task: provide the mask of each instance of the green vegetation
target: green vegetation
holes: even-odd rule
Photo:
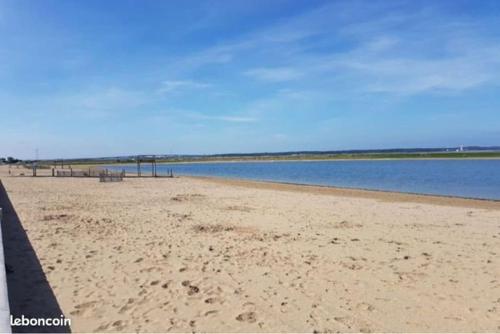
[[[438,153],[361,153],[339,154],[309,154],[287,155],[267,155],[245,156],[204,156],[193,158],[162,159],[161,162],[182,162],[213,161],[239,161],[284,160],[351,160],[374,159],[453,159],[476,158],[500,158],[500,152],[440,152]]]
[[[158,157],[156,162],[163,163],[211,162],[228,161],[288,161],[301,160],[305,161],[310,160],[366,160],[389,159],[473,159],[500,158],[500,151],[480,151],[474,152],[470,151],[468,152],[430,152],[408,153],[404,152],[378,153],[347,153],[331,154],[311,153],[289,154],[282,154],[228,155],[211,155],[189,156]],[[129,158],[109,159],[97,159],[65,160],[63,165],[70,165],[81,168],[86,168],[98,165],[127,164],[136,164],[135,157],[127,157]],[[62,165],[59,160],[58,165]],[[147,165],[147,162],[142,163]]]

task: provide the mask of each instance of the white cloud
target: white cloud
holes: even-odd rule
[[[168,93],[185,89],[201,89],[210,87],[212,86],[206,83],[187,80],[171,80],[169,81],[164,81],[161,83],[161,87],[157,90],[159,94],[160,93]]]
[[[41,97],[37,99],[38,103],[42,109],[55,114],[65,115],[69,117],[76,116],[80,119],[100,119],[122,115],[126,112],[134,110],[151,102],[151,95],[141,91],[125,89],[115,87],[95,89],[97,88],[89,89],[77,94],[70,94]]]
[[[98,119],[106,118],[111,116],[122,115],[126,112],[137,109],[153,101],[154,95],[139,91],[114,87],[106,88],[86,88],[77,93],[73,90],[54,94],[41,94],[26,97],[22,99],[14,95],[0,94],[0,109],[5,110],[17,110],[16,116],[10,116],[12,119],[30,117],[37,119],[43,115],[47,120],[68,118],[81,120]]]
[[[189,114],[190,118],[198,120],[210,120],[227,122],[236,123],[251,123],[256,122],[259,120],[257,118],[244,116],[230,115],[208,115],[197,113],[193,113]]]
[[[437,6],[416,6],[417,10],[408,10],[408,4],[368,5],[364,2],[354,2],[347,4],[330,4],[290,18],[277,24],[183,57],[172,64],[188,73],[206,65],[225,65],[233,69],[244,63],[248,69],[242,74],[260,81],[280,83],[285,82],[298,86],[298,90],[307,90],[333,94],[382,93],[398,95],[410,95],[428,92],[460,92],[500,81],[499,77],[493,74],[500,72],[500,62],[498,42],[493,35],[484,34],[491,23],[443,14],[444,9]],[[191,82],[180,81],[165,85],[164,90],[168,91],[189,86]],[[287,66],[277,65],[277,60]]]
[[[388,44],[381,50],[373,48],[373,44],[369,43],[360,46],[351,52],[333,57],[319,66],[323,70],[340,73],[349,76],[357,85],[357,90],[363,90],[369,92],[379,92],[409,95],[427,92],[437,92],[442,91],[459,92],[478,87],[485,84],[499,83],[499,77],[495,74],[500,71],[500,48],[490,46],[487,40],[483,45],[471,46],[464,51],[458,50],[450,54],[437,57],[398,54],[397,47],[405,48],[404,44],[396,47]],[[412,49],[411,43],[407,43],[406,48]]]
[[[168,64],[166,64],[166,68],[169,73],[182,74],[191,72],[201,67],[208,65],[221,65],[226,64],[232,61],[234,57],[234,54],[243,49],[246,48],[247,42],[243,42],[241,43],[229,43],[204,49],[190,54],[186,54],[177,58],[169,59]]]
[[[402,12],[396,8],[388,9],[389,13],[382,18],[378,16],[359,18],[354,15],[345,27],[333,26],[334,31],[325,30],[322,36],[332,35],[332,41],[348,42],[349,48],[332,49],[328,52],[314,52],[315,47],[314,43],[294,40],[294,51],[291,55],[287,47],[273,49],[275,57],[286,59],[288,67],[260,67],[244,72],[247,75],[263,81],[278,82],[291,81],[298,78],[306,78],[295,83],[304,88],[321,92],[333,91],[339,94],[350,93],[384,93],[396,95],[410,95],[431,92],[460,92],[485,85],[500,84],[500,58],[500,42],[496,36],[486,33],[491,22],[477,21],[445,15],[435,8],[430,7],[412,12]],[[325,17],[324,12],[312,12],[305,15],[307,22],[314,22],[313,27],[320,27]],[[298,18],[281,27],[290,27],[292,35],[300,26],[303,18]],[[349,12],[348,8],[343,12]]]
[[[274,68],[257,68],[246,71],[244,74],[259,80],[274,82],[288,81],[296,79],[302,76],[302,73],[293,68],[285,67],[278,67]]]

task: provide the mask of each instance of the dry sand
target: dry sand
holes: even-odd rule
[[[11,303],[14,313],[46,314],[61,311],[72,320],[72,331],[125,331],[294,332],[331,331],[354,332],[384,331],[425,332],[500,331],[500,203],[432,197],[356,191],[183,177],[171,179],[127,179],[121,183],[99,183],[96,179],[8,177],[3,166],[0,177],[11,203],[4,225]],[[7,197],[4,193],[0,202],[4,207]]]

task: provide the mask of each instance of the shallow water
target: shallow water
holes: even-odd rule
[[[500,160],[365,160],[361,161],[306,161],[252,162],[203,163],[169,164],[158,164],[157,168],[158,174],[166,173],[169,168],[173,170],[174,175],[185,175],[212,176],[256,180],[356,188],[426,194],[443,195],[500,200]],[[130,172],[136,172],[136,166],[112,166],[113,169],[124,169]],[[144,175],[151,172],[151,168],[145,163],[142,170]]]

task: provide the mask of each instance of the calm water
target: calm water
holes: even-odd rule
[[[427,194],[446,195],[500,200],[500,160],[394,160],[374,161],[367,161],[263,162],[211,163],[167,164],[158,164],[158,173],[166,173],[167,169],[172,169],[175,175],[186,175],[211,176],[257,180],[318,185],[393,191]],[[136,166],[119,166],[131,172],[136,172]],[[143,164],[143,174],[151,170],[148,164]]]

